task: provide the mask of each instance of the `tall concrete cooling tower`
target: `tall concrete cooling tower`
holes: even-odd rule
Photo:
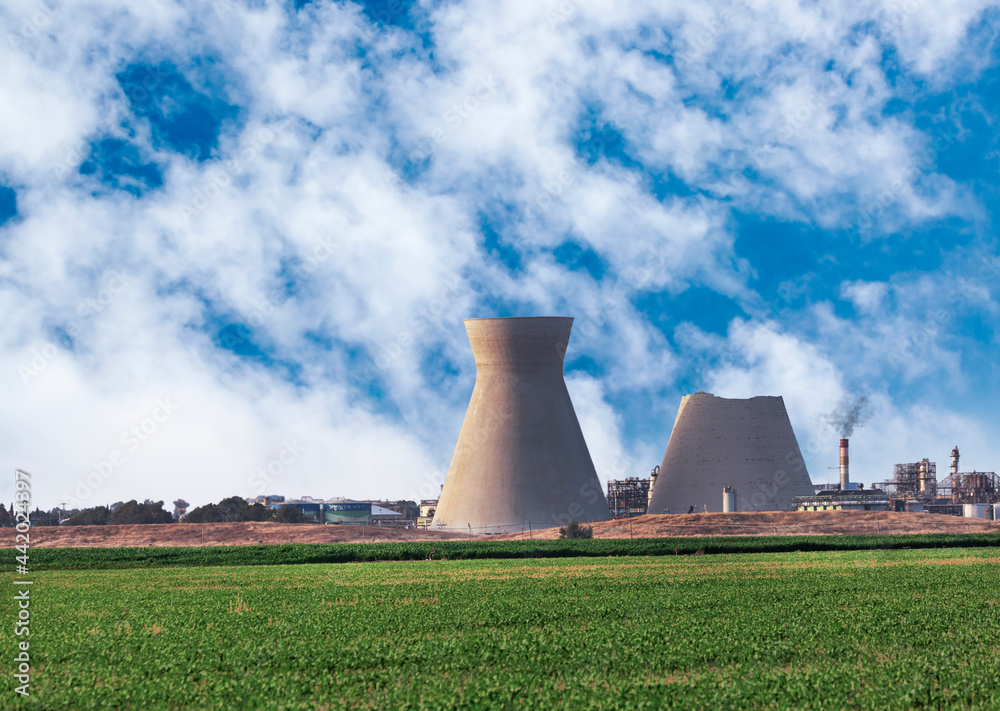
[[[794,496],[813,494],[811,480],[791,426],[782,398],[762,396],[745,399],[724,399],[705,392],[699,392],[682,398],[648,510],[650,514],[723,511],[723,492],[725,487],[734,487],[736,511],[767,511],[790,510]]]
[[[432,524],[435,529],[480,532],[515,531],[564,525],[573,520],[583,523],[610,519],[610,513],[563,378],[563,362],[572,326],[573,318],[540,317],[524,318],[469,319],[464,321],[477,367],[476,382]]]

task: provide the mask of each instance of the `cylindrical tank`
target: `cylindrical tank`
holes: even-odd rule
[[[730,486],[726,486],[723,490],[723,512],[726,513],[736,512],[736,493],[734,487]]]
[[[986,519],[987,504],[968,503],[963,505],[963,517],[971,519]]]
[[[906,510],[909,512],[924,513],[924,507],[922,503],[918,501],[914,500],[910,500],[906,502]]]
[[[996,521],[1000,521],[1000,503],[992,505],[993,519]]]
[[[564,525],[574,520],[583,523],[610,519],[610,512],[574,410],[563,376],[563,362],[572,326],[573,318],[540,317],[524,318],[469,319],[464,321],[477,367],[476,382],[432,524],[435,529],[492,532]]]
[[[929,464],[929,460],[925,458],[919,463],[918,472],[918,489],[920,494],[926,495],[930,493],[929,480],[929,472],[930,468]]]

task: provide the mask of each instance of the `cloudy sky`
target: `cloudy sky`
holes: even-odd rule
[[[951,447],[961,446],[963,470],[1000,468],[998,347],[1000,14],[996,3],[910,0],[840,4],[778,0],[703,2],[580,0],[369,2],[230,0],[5,0],[0,9],[0,303],[5,320],[0,342],[0,460],[33,473],[35,504],[92,506],[130,498],[207,503],[235,493],[425,499],[437,494],[476,378],[463,317],[558,315],[576,318],[565,365],[568,384],[601,480],[646,474],[662,458],[681,395],[702,390],[726,397],[783,395],[814,483],[833,479],[839,433],[830,415],[866,395],[871,419],[852,436],[853,478],[869,483],[889,477],[893,463],[930,458],[944,471]]]

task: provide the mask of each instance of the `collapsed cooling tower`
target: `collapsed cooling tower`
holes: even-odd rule
[[[432,523],[434,529],[482,532],[511,531],[564,525],[573,520],[583,523],[610,519],[610,513],[563,378],[563,362],[572,326],[573,318],[539,317],[525,318],[467,319],[465,325],[476,362],[477,376],[472,396]]]
[[[794,496],[813,494],[811,482],[781,397],[755,397],[748,399],[724,399],[708,393],[701,392],[683,397],[661,466],[655,491],[649,505],[648,513],[721,512],[723,507],[718,493],[725,487],[733,486],[739,498],[738,511],[759,511],[790,510]]]

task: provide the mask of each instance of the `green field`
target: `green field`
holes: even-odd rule
[[[395,562],[46,571],[34,573],[31,610],[32,698],[19,704],[8,673],[4,706],[52,709],[167,708],[585,709],[648,708],[997,708],[1000,704],[1000,556],[996,548],[823,552],[687,556]],[[5,659],[13,658],[13,624],[3,624]],[[3,614],[14,620],[12,595],[6,594]]]
[[[433,550],[436,557],[450,560],[673,555],[740,553],[777,553],[781,552],[996,547],[1000,546],[1000,533],[939,534],[772,536],[687,537],[673,538],[484,541],[474,540],[391,542],[356,544],[295,544],[221,547],[69,548],[34,548],[30,554],[33,570],[156,568],[167,566],[293,565],[309,563],[330,563],[425,560]]]

